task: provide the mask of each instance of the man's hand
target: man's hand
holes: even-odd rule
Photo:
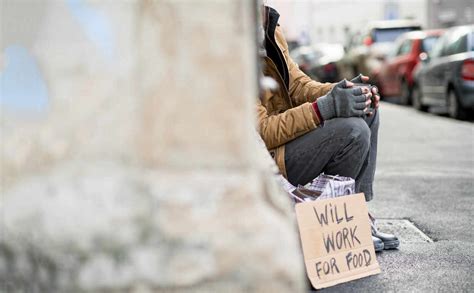
[[[354,89],[353,83],[346,80],[343,80],[335,85],[331,91],[326,95],[319,98],[316,102],[321,115],[324,120],[328,120],[337,117],[361,117],[367,113],[367,108],[371,103],[370,99],[372,96],[368,88],[359,87]]]
[[[372,107],[375,109],[377,109],[379,107],[380,97],[378,90],[379,89],[375,86],[371,86],[371,91],[373,95],[373,100],[372,98],[373,103]],[[369,78],[370,77],[360,74],[349,81],[356,83],[362,83],[369,84]],[[373,112],[369,112],[368,115],[373,115]]]
[[[373,95],[373,105],[374,109],[377,109],[379,107],[380,97],[379,93],[378,92],[378,88],[375,86],[374,85],[371,89],[371,91]],[[373,115],[373,112],[371,112],[370,111],[369,116]]]

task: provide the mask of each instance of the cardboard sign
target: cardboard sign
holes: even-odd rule
[[[307,274],[314,288],[319,289],[356,279],[380,273],[380,269],[375,254],[364,194],[358,194],[329,199],[300,203],[296,204],[296,212]]]

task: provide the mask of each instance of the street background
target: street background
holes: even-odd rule
[[[425,51],[433,60],[426,62],[423,58],[423,50],[417,52],[416,45],[403,46],[420,36],[394,32],[403,27],[413,26],[410,30],[427,30],[433,40],[443,35],[444,31],[455,27],[474,23],[474,3],[470,1],[419,0],[379,1],[364,0],[354,1],[330,1],[308,0],[295,1],[275,0],[266,3],[273,6],[280,12],[282,26],[292,47],[292,56],[306,73],[318,80],[332,82],[345,78],[349,79],[361,72],[369,76],[382,92],[381,120],[374,200],[369,203],[369,208],[379,220],[380,230],[399,235],[402,246],[397,250],[380,252],[377,257],[382,270],[382,274],[328,288],[327,292],[429,292],[469,292],[474,286],[471,270],[474,265],[474,253],[472,221],[474,199],[474,110],[460,115],[449,110],[452,103],[448,97],[454,86],[446,75],[447,67],[441,72],[429,72],[430,63],[451,62],[449,55],[472,62],[474,46],[452,53],[443,53],[437,61],[430,50],[436,47],[436,41],[424,43]],[[389,43],[384,40],[384,47],[378,45],[372,32],[393,25],[394,30]],[[460,74],[453,78],[463,80],[472,94],[455,89],[457,97],[472,97],[474,75],[469,77]],[[438,97],[435,102],[421,110],[415,99],[424,95],[429,98]],[[427,93],[429,86],[439,88],[439,93]],[[446,76],[444,80],[432,79],[435,75]],[[406,23],[392,23],[399,20],[410,21]],[[430,84],[426,83],[427,78],[435,81]],[[366,42],[367,36],[371,36],[370,42]],[[463,72],[474,72],[471,68]],[[443,48],[437,51],[449,51]]]
[[[376,20],[411,19],[418,21],[426,29],[439,28],[474,23],[474,8],[471,0],[295,0],[263,0],[265,4],[275,8],[282,16],[280,22],[288,40],[293,41],[318,43],[322,42],[337,43],[345,43],[348,32],[353,33],[361,30],[370,22]]]
[[[345,78],[349,80],[361,73],[370,77],[370,83],[377,86],[383,98],[400,97],[400,102],[405,105],[411,105],[418,110],[425,111],[433,107],[444,107],[438,112],[443,112],[456,119],[474,119],[474,2],[467,0],[385,0],[381,1],[367,0],[340,0],[336,1],[314,0],[289,1],[285,0],[274,0],[264,2],[277,9],[281,16],[279,21],[289,44],[290,54],[301,70],[314,79],[323,82],[337,82]]]

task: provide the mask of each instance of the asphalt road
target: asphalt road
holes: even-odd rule
[[[472,292],[474,288],[474,222],[474,123],[460,121],[437,115],[418,112],[410,108],[384,102],[381,107],[381,125],[379,137],[379,153],[377,169],[374,200],[369,203],[369,208],[378,218],[391,219],[407,219],[434,241],[430,242],[402,238],[400,249],[376,254],[382,270],[381,274],[335,286],[324,290],[328,292]]]

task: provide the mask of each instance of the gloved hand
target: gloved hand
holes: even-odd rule
[[[369,79],[370,78],[361,74],[360,74],[349,81],[352,81],[350,82],[362,84],[363,83],[368,83]]]
[[[365,113],[364,111],[371,102],[367,102],[372,95],[368,90],[359,87],[353,88],[351,83],[346,80],[342,80],[341,82],[337,83],[327,95],[318,98],[316,102],[321,115],[324,120],[328,120],[337,117],[362,117]]]
[[[371,107],[376,109],[379,107],[380,95],[378,89],[375,85],[371,85],[370,87],[372,95],[373,95]],[[359,74],[359,75],[350,80],[352,82],[358,84],[356,83],[362,84],[360,83],[369,84],[369,77]],[[373,114],[373,111],[368,113],[369,116]]]

